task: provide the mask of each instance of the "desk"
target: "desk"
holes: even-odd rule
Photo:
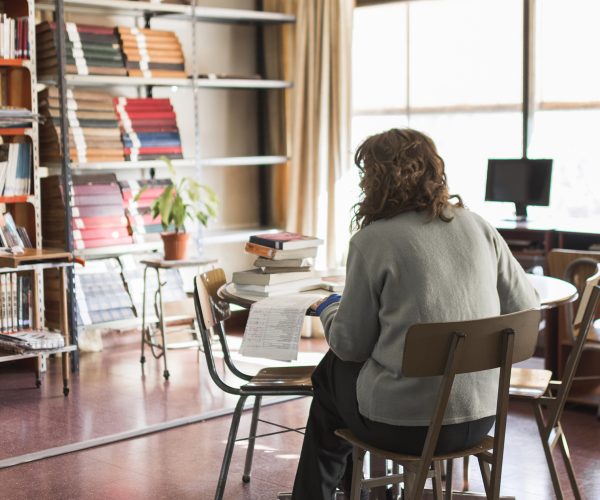
[[[571,284],[562,280],[546,276],[528,274],[527,276],[538,293],[540,297],[541,305],[543,309],[551,309],[557,306],[575,301],[577,297],[577,289]],[[227,283],[218,290],[218,296],[227,302],[235,304],[248,309],[259,298],[253,298],[248,295],[236,294],[231,283]],[[317,293],[322,292],[324,296],[332,293],[319,289],[307,291],[311,293]]]

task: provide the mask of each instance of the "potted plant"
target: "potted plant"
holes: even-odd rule
[[[178,178],[171,160],[165,157],[161,157],[168,167],[173,182],[154,200],[151,206],[152,218],[160,217],[162,226],[164,230],[161,234],[164,247],[164,260],[181,260],[186,258],[189,236],[185,228],[185,219],[196,220],[206,227],[209,219],[215,217],[218,200],[214,191],[209,187],[189,177]],[[140,197],[144,189],[136,195],[136,201]]]

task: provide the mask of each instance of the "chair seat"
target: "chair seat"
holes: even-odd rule
[[[312,391],[312,385],[311,376],[316,366],[292,366],[290,367],[273,367],[261,369],[247,384],[243,385],[240,389],[245,392],[264,391]]]
[[[355,446],[371,453],[385,458],[391,460],[399,462],[411,462],[421,460],[421,456],[407,455],[381,449],[373,446],[358,439],[349,429],[337,429],[335,434]],[[434,454],[433,461],[444,460],[449,460],[470,455],[475,455],[484,452],[493,448],[493,437],[487,435],[479,444],[474,447],[445,454]]]
[[[510,386],[509,395],[515,397],[538,399],[545,394],[552,376],[552,372],[541,369],[537,369],[517,368],[513,367],[511,371]]]

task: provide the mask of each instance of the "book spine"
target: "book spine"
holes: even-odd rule
[[[252,243],[263,246],[276,249],[283,249],[283,241],[278,241],[260,237],[256,236],[250,236],[249,241]]]
[[[17,292],[17,273],[10,273],[11,281],[11,300],[12,312],[11,310],[12,316],[12,326],[14,332],[19,330],[18,318],[17,305],[18,301]]]
[[[252,254],[268,258],[272,258],[276,255],[275,249],[256,244],[251,242],[247,242],[245,246],[245,251]]]

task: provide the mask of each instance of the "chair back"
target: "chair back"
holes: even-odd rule
[[[512,363],[524,360],[532,356],[536,345],[540,318],[540,310],[528,310],[506,315],[476,320],[442,323],[418,324],[410,327],[406,335],[403,359],[402,374],[406,377],[426,377],[443,375],[440,386],[439,392],[421,457],[422,463],[430,465],[435,450],[455,376],[459,374],[500,368],[496,413],[496,421],[493,449],[490,460],[492,468],[490,479],[489,491],[499,492],[501,475],[511,370]]]
[[[512,359],[514,363],[530,358],[534,352],[537,340],[540,315],[539,310],[529,310],[496,317],[474,320],[454,322],[419,324],[411,326],[406,334],[402,370],[402,375],[406,377],[423,377],[445,375],[449,353],[457,333],[462,336],[461,354],[456,361],[455,374],[487,370],[502,366],[503,359],[502,340],[506,331],[511,330],[515,332]]]
[[[228,303],[220,299],[218,292],[219,288],[227,282],[223,269],[217,268],[196,276],[194,283],[194,301],[198,326],[209,373],[216,385],[226,392],[234,394],[240,394],[239,388],[230,386],[219,373],[216,367],[212,341],[212,335],[216,335],[220,343],[224,361],[227,368],[236,376],[244,380],[250,380],[252,376],[242,372],[235,367],[231,358],[224,329],[223,322],[230,317],[231,313]]]
[[[596,279],[590,279],[590,286],[587,285],[583,293],[588,295],[586,307],[584,309],[581,321],[578,327],[579,332],[574,342],[568,357],[566,363],[561,382],[556,398],[552,401],[549,409],[547,423],[547,428],[551,429],[555,427],[559,421],[576,373],[577,369],[587,338],[589,332],[596,316],[597,309],[600,304],[600,286]],[[595,285],[591,284],[595,280]],[[583,296],[581,302],[583,302]]]
[[[586,308],[591,296],[592,289],[600,283],[600,262],[587,258],[582,258],[574,260],[570,263],[565,272],[565,279],[575,285],[579,292],[581,297],[579,302],[573,323],[573,328],[576,329],[581,325]]]

